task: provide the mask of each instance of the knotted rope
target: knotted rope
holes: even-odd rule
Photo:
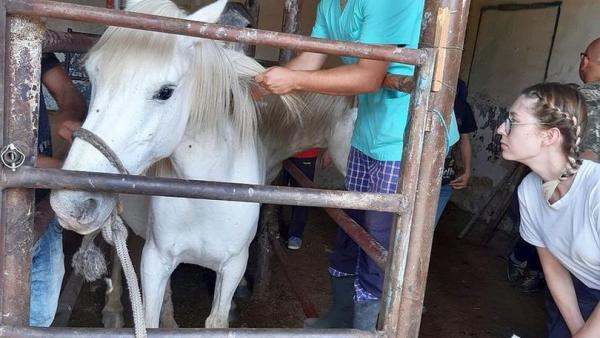
[[[123,221],[119,215],[120,213],[119,207],[116,207],[108,219],[101,229],[103,237],[108,243],[114,246],[122,266],[129,290],[130,299],[132,308],[135,331],[136,338],[146,338],[147,336],[144,311],[137,277],[128,252],[126,241],[128,233]],[[97,232],[89,236],[84,237],[84,242],[81,249],[78,252],[80,263],[76,262],[77,258],[74,255],[73,265],[75,269],[80,268],[85,278],[94,280],[106,273],[106,264],[104,260],[98,258],[99,251],[92,242],[99,232]],[[118,157],[104,141],[92,132],[82,128],[78,128],[73,133],[73,139],[79,138],[96,148],[120,173],[128,175],[129,173]],[[93,272],[85,273],[91,269]]]

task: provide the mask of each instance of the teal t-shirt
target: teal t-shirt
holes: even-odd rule
[[[340,0],[321,0],[318,6],[315,24],[311,36],[318,38],[374,44],[401,45],[411,48],[418,48],[419,37],[424,4],[424,0],[347,0],[344,8],[340,8]],[[404,135],[409,110],[410,94],[383,88],[375,93],[358,94],[358,114],[352,138],[352,146],[374,159],[385,161],[401,161]],[[414,75],[414,66],[390,62],[388,73],[402,75]],[[455,144],[459,137],[454,115],[449,130],[449,145]],[[353,57],[340,57],[345,64],[354,64],[358,60]]]

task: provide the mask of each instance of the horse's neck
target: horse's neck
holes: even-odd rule
[[[186,133],[170,158],[173,169],[172,175],[180,178],[202,180],[256,184],[262,184],[264,173],[264,162],[261,157],[262,152],[259,143],[249,140],[242,142],[235,140],[236,134],[233,130],[227,130],[217,134],[195,133],[197,134]]]
[[[349,124],[344,121],[350,118],[350,127],[352,127],[355,116],[348,112],[352,105],[352,99],[347,97],[335,97],[317,94],[307,94],[302,94],[306,107],[301,113],[302,117],[302,122],[295,121],[280,130],[271,126],[267,127],[263,126],[260,134],[268,153],[267,168],[271,171],[276,170],[275,166],[296,152],[306,149],[316,147],[325,148],[329,147],[332,140],[332,135],[336,133],[340,134],[340,126]],[[348,143],[351,135],[351,130],[350,128],[347,136]]]

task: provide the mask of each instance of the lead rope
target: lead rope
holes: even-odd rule
[[[102,227],[102,233],[103,237],[109,244],[114,246],[122,266],[129,290],[130,300],[132,306],[135,334],[136,338],[146,338],[147,335],[143,305],[137,277],[128,252],[126,241],[128,232],[120,216],[120,203],[118,203],[118,207],[114,209],[111,215],[107,221]],[[118,157],[106,143],[100,138],[89,130],[80,128],[73,131],[73,139],[79,138],[96,148],[121,174],[130,175]]]

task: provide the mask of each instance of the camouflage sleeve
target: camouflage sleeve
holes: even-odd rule
[[[588,109],[587,126],[582,143],[581,150],[591,150],[600,156],[600,88],[582,88],[581,92],[586,99],[587,109]]]

